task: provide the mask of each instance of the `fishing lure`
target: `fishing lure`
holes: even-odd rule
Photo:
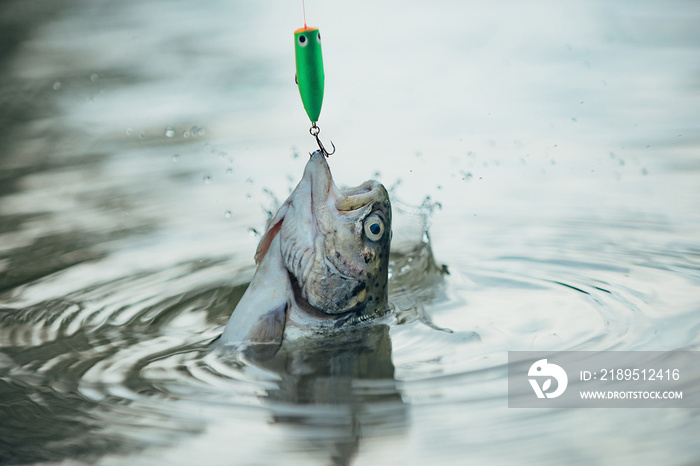
[[[320,114],[323,98],[325,77],[323,67],[320,32],[317,28],[313,28],[305,26],[296,30],[294,34],[295,40],[296,80],[304,107],[308,116],[312,123],[317,123]]]
[[[321,48],[321,36],[318,28],[308,27],[305,23],[304,27],[298,29],[294,32],[295,48],[296,74],[295,78],[305,110],[311,122],[310,134],[315,137],[320,149],[326,156],[331,155],[336,151],[333,144],[333,152],[329,152],[325,149],[318,136],[320,129],[317,125],[323,101],[325,78]]]

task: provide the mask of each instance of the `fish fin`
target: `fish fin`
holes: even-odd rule
[[[279,232],[287,212],[291,203],[292,202],[288,199],[279,209],[269,222],[268,227],[261,239],[257,247],[254,259],[257,265],[261,262],[268,250],[272,242]]]
[[[283,341],[284,332],[286,321],[286,313],[289,306],[289,302],[286,302],[276,308],[265,313],[251,329],[248,335],[249,343],[245,349],[246,355],[261,359],[268,359],[274,356],[280,348]]]

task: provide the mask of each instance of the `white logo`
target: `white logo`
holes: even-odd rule
[[[538,398],[555,398],[561,395],[567,387],[568,383],[568,378],[566,373],[559,365],[547,363],[547,359],[542,359],[535,362],[530,368],[528,372],[528,376],[533,377],[547,377],[540,388],[536,379],[529,378],[529,381]],[[552,378],[556,379],[557,383],[556,389],[551,392],[546,392],[551,386]]]

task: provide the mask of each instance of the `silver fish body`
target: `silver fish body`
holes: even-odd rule
[[[283,342],[311,334],[323,334],[346,323],[360,321],[387,311],[387,285],[391,230],[391,206],[387,190],[377,181],[368,181],[355,188],[340,190],[334,183],[326,159],[319,150],[311,155],[299,184],[270,221],[255,254],[257,268],[251,283],[236,307],[219,341],[221,345],[243,349],[251,348],[268,356],[276,354]]]

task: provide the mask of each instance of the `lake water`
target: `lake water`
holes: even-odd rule
[[[390,188],[396,216],[389,298],[395,308],[393,318],[369,331],[371,358],[344,347],[329,356],[311,350],[305,369],[274,370],[225,358],[209,351],[254,272],[253,254],[268,214],[299,180],[314,141],[294,83],[293,31],[304,23],[298,2],[64,1],[14,0],[0,8],[0,463],[126,464],[463,464],[468,463],[693,464],[699,461],[700,410],[692,409],[515,409],[506,407],[508,350],[700,350],[700,3],[690,1],[456,2],[306,2],[307,22],[323,31],[326,94],[319,124],[323,142],[332,140],[338,150],[329,160],[337,184],[353,186],[374,177]]]

